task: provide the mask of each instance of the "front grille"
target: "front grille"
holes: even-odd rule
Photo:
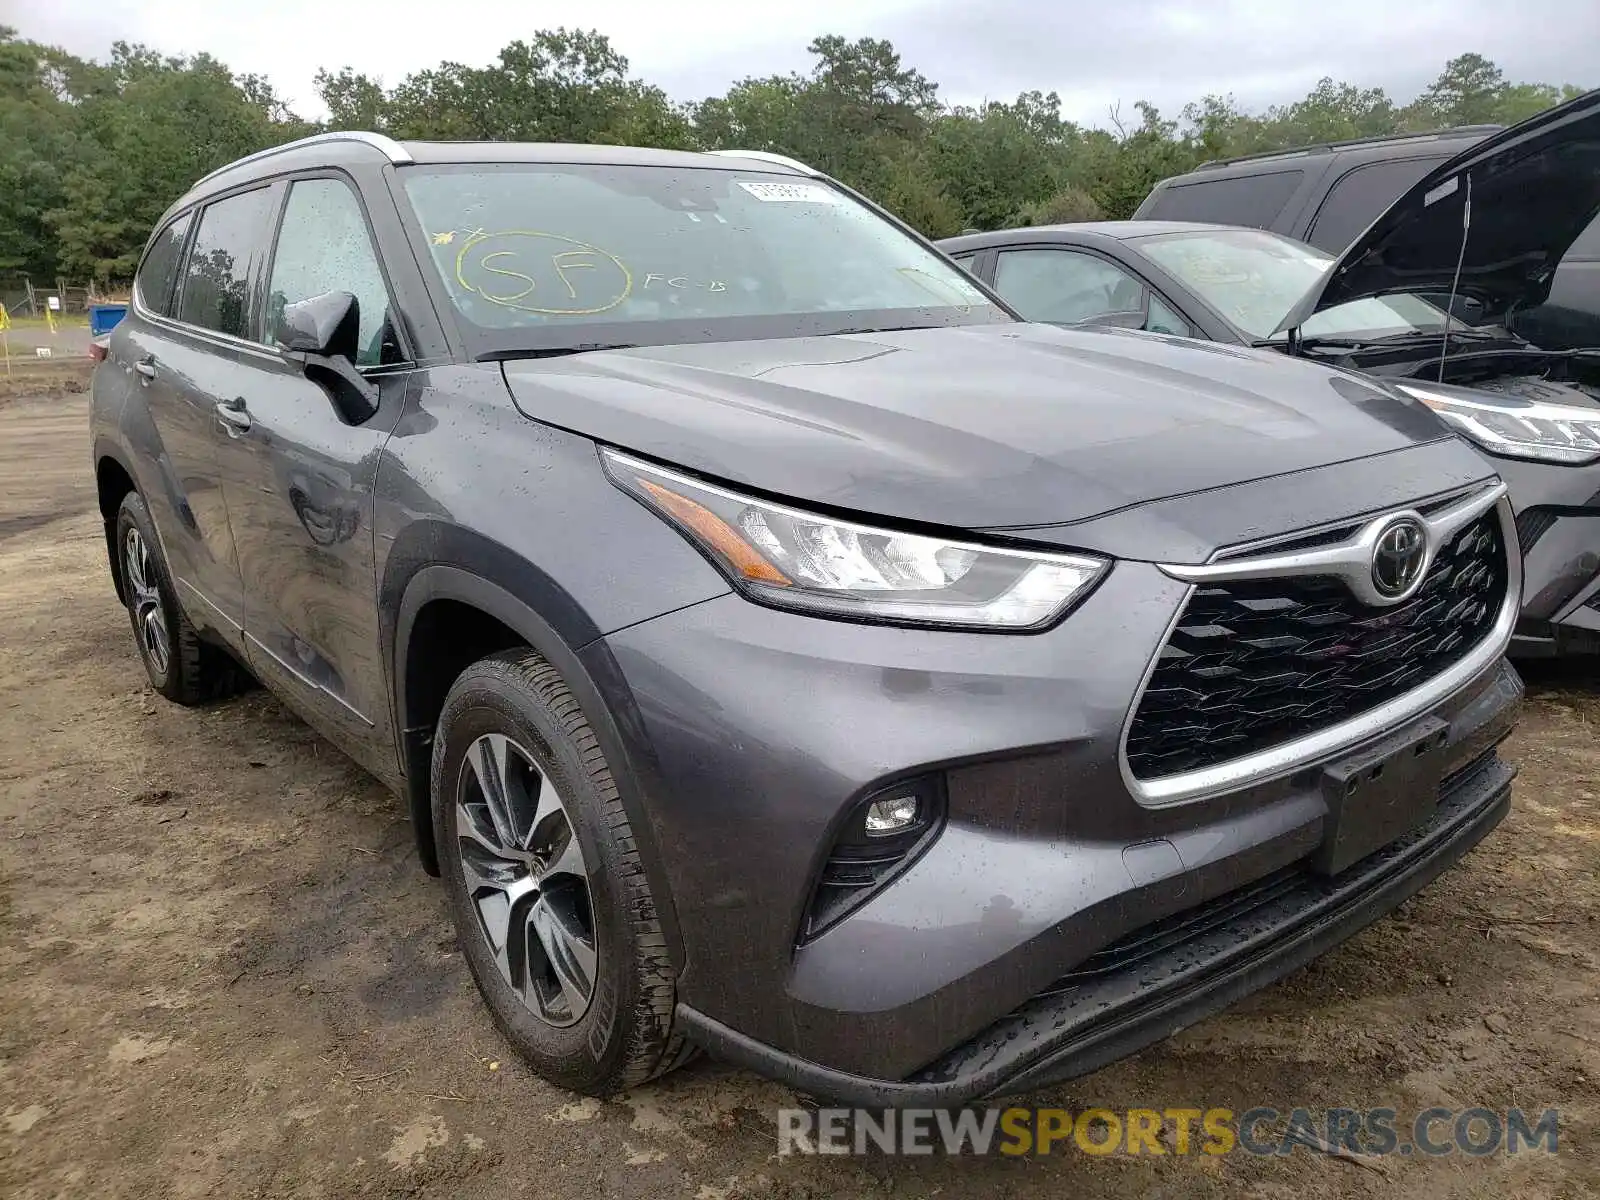
[[[1497,515],[1491,510],[1461,530],[1438,554],[1418,592],[1403,604],[1379,609],[1361,604],[1336,578],[1310,577],[1198,585],[1162,651],[1129,729],[1125,752],[1135,778],[1151,779],[1214,766],[1338,724],[1401,695],[1463,658],[1490,633],[1507,589],[1506,559]]]
[[[1091,955],[1044,990],[1039,996],[1047,996],[1071,990],[1087,982],[1134,969],[1151,958],[1189,943],[1220,927],[1244,917],[1253,911],[1304,885],[1308,875],[1301,867],[1287,867],[1205,903],[1137,929]]]

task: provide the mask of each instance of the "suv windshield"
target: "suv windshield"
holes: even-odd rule
[[[445,292],[480,341],[479,355],[611,345],[658,344],[1010,321],[961,271],[843,192],[818,179],[735,169],[563,164],[474,166],[415,169],[403,171],[404,186]]]
[[[1334,257],[1310,246],[1270,233],[1243,229],[1155,235],[1137,239],[1140,250],[1202,298],[1238,329],[1255,340],[1270,337],[1288,311],[1334,263]],[[1446,322],[1445,312],[1417,296],[1401,294],[1357,300],[1312,315],[1300,328],[1304,338],[1373,338],[1444,329]]]

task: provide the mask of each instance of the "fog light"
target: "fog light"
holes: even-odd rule
[[[946,804],[942,775],[926,775],[919,778],[898,780],[861,797],[847,814],[820,869],[814,892],[797,939],[801,944],[819,935],[890,884],[897,874],[911,864],[933,840],[943,820]]]
[[[919,815],[919,798],[912,793],[873,801],[869,806],[865,818],[865,831],[870,836],[886,836],[902,832],[917,823]]]

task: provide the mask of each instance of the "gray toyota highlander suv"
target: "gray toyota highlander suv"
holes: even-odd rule
[[[315,137],[240,161],[198,182],[158,224],[94,385],[91,440],[112,573],[152,685],[179,704],[221,696],[247,671],[409,801],[421,867],[442,875],[467,964],[507,1039],[549,1079],[598,1095],[640,1083],[703,1047],[816,1094],[849,1101],[952,1105],[1070,1077],[1121,1056],[1294,969],[1388,911],[1467,851],[1507,813],[1512,770],[1496,756],[1521,694],[1503,655],[1518,610],[1519,562],[1504,486],[1432,413],[1385,384],[1260,350],[1028,324],[907,229],[833,181],[777,157],[574,146],[423,144],[349,132]]]

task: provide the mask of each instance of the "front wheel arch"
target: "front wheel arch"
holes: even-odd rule
[[[436,563],[420,568],[408,581],[395,613],[392,670],[394,704],[407,784],[407,801],[420,861],[429,875],[439,875],[438,832],[434,827],[430,788],[433,732],[443,700],[460,669],[445,677],[428,668],[423,639],[428,634],[430,617],[442,605],[465,610],[505,636],[485,636],[479,647],[485,654],[522,644],[536,651],[553,665],[578,701],[609,764],[637,842],[673,965],[682,975],[686,963],[671,891],[643,796],[660,785],[652,751],[644,739],[636,705],[617,665],[600,640],[575,648],[531,606],[495,582],[456,566]],[[584,648],[589,665],[577,653]]]

